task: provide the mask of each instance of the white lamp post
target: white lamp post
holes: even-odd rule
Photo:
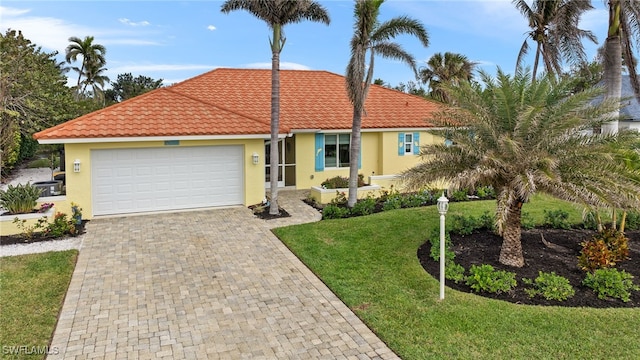
[[[445,296],[444,294],[445,282],[445,216],[448,210],[449,200],[445,197],[443,192],[442,196],[437,200],[437,208],[440,215],[440,299],[443,300]]]

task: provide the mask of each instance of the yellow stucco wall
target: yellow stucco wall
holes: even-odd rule
[[[362,132],[362,156],[360,174],[364,175],[365,181],[372,175],[394,175],[418,164],[420,160],[420,155],[398,155],[398,132]],[[319,186],[324,180],[337,176],[348,177],[349,168],[329,169],[322,171],[315,171],[315,159],[309,154],[315,154],[315,133],[296,134],[296,188],[301,189],[307,189],[313,186]],[[444,141],[442,139],[424,131],[420,131],[420,146]]]
[[[66,208],[70,214],[70,203],[73,202],[79,205],[83,210],[83,219],[89,219],[93,218],[91,191],[91,151],[101,149],[112,149],[158,147],[165,147],[163,140],[143,142],[95,143],[79,144],[65,144],[66,176]],[[180,147],[200,146],[231,145],[244,145],[244,156],[245,160],[244,171],[244,205],[250,205],[259,203],[265,198],[264,181],[264,139],[249,139],[245,140],[213,140],[191,141],[180,140]],[[252,155],[255,151],[260,155],[259,165],[252,164]],[[81,164],[80,172],[73,172],[73,165],[76,158]]]

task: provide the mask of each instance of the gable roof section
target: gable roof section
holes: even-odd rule
[[[157,89],[142,95],[83,116],[35,134],[37,140],[114,138],[220,136],[262,135],[270,133],[271,99],[271,70],[219,68],[169,87]],[[297,130],[319,129],[324,130],[350,130],[353,109],[348,97],[344,77],[327,71],[281,70],[280,115],[280,133],[287,133]],[[366,101],[362,129],[416,128],[432,127],[431,118],[443,106],[438,103],[372,84]]]

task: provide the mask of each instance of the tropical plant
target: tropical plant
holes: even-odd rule
[[[12,214],[24,214],[33,212],[34,209],[37,203],[37,199],[41,196],[42,190],[28,183],[26,184],[8,185],[7,190],[0,190],[0,206]]]
[[[226,0],[221,7],[222,13],[228,13],[237,10],[243,10],[247,11],[257,18],[264,21],[272,30],[272,36],[270,43],[272,53],[271,116],[271,144],[278,144],[280,101],[280,54],[285,44],[284,26],[289,24],[298,23],[304,20],[329,24],[330,19],[326,9],[317,2],[312,0],[276,0],[266,1],[244,0]],[[270,182],[271,200],[269,213],[276,216],[279,212],[278,202],[278,160],[272,160],[270,166]],[[279,159],[278,146],[271,146],[270,153],[270,159]],[[354,178],[358,177],[356,172]]]
[[[106,56],[106,48],[102,45],[94,43],[94,36],[87,36],[83,39],[73,36],[68,39],[70,43],[66,49],[66,62],[70,64],[78,60],[78,57],[82,57],[82,61],[80,67],[71,67],[74,71],[78,72],[78,78],[76,87],[77,95],[79,96],[81,92],[81,84],[82,77],[87,75],[88,67],[92,67],[94,71],[103,67],[106,63],[105,54]]]
[[[408,65],[417,73],[414,57],[403,49],[400,44],[392,41],[395,37],[404,34],[412,35],[418,38],[424,46],[428,46],[428,34],[421,22],[402,15],[383,22],[378,19],[381,5],[385,0],[356,0],[354,10],[354,33],[350,43],[351,55],[346,71],[346,83],[348,95],[353,107],[352,129],[350,143],[350,154],[349,191],[348,206],[353,207],[357,200],[357,186],[358,162],[361,146],[361,129],[364,106],[373,78],[375,56],[380,55],[385,58],[400,60]],[[367,53],[370,58],[367,65]]]
[[[592,32],[578,28],[578,24],[581,16],[585,11],[593,9],[590,1],[578,0],[534,0],[533,2],[524,0],[513,0],[512,2],[527,20],[531,29],[521,47],[517,60],[517,68],[521,68],[525,57],[529,50],[528,39],[533,40],[536,44],[536,49],[533,68],[532,79],[535,80],[539,62],[541,56],[547,73],[560,76],[562,72],[562,59],[574,65],[587,60],[581,40],[585,38],[597,44],[597,40]]]
[[[87,87],[91,87],[91,98],[97,101],[104,100],[104,94],[103,90],[106,83],[108,83],[109,79],[104,73],[107,69],[101,66],[101,64],[92,62],[88,64],[84,72],[85,79],[81,82],[82,86],[81,94],[86,94]]]
[[[469,61],[467,57],[461,54],[448,52],[444,53],[435,53],[427,62],[427,66],[419,69],[419,77],[421,81],[429,86],[431,98],[447,103],[450,103],[450,98],[444,90],[441,85],[446,84],[456,86],[462,81],[471,81],[473,76],[473,72],[477,63]]]
[[[604,82],[605,88],[604,99],[611,99],[619,101],[621,97],[622,76],[623,62],[627,70],[635,96],[640,100],[640,81],[638,78],[636,68],[636,60],[633,54],[633,48],[634,44],[640,44],[640,10],[640,6],[636,0],[608,0],[609,18],[607,36],[604,46]],[[617,133],[618,129],[617,115],[611,122],[604,124],[601,128],[603,132]]]
[[[611,119],[607,116],[619,103],[607,101],[592,105],[592,100],[602,90],[594,87],[572,95],[570,82],[563,80],[557,82],[548,76],[533,82],[528,72],[518,72],[514,76],[508,75],[498,68],[496,79],[481,70],[480,75],[482,84],[462,84],[458,87],[446,87],[457,106],[440,112],[439,119],[445,124],[451,124],[450,137],[456,145],[436,144],[422,147],[423,161],[415,167],[404,172],[403,177],[408,188],[417,188],[436,181],[447,182],[452,190],[480,185],[490,185],[495,189],[497,202],[496,215],[496,230],[503,239],[499,261],[504,264],[519,267],[524,265],[521,240],[522,205],[536,193],[543,193],[572,202],[597,206],[639,206],[640,183],[637,179],[639,173],[626,166],[619,156],[638,135],[632,132],[621,132],[616,136],[584,132]]]

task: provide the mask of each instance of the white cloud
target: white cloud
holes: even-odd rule
[[[216,29],[216,27],[212,25],[208,25],[210,26],[207,26],[207,29],[211,31],[217,30]]]
[[[10,17],[23,15],[30,12],[32,10],[28,9],[20,9],[4,7],[0,6],[0,18],[3,18],[8,16]]]
[[[146,26],[150,25],[150,22],[147,21],[133,22],[129,19],[127,18],[121,18],[117,20],[123,24],[135,27],[140,26]]]
[[[289,62],[280,62],[280,68],[286,70],[311,70],[311,68],[305,65]],[[271,69],[273,63],[269,62],[261,62],[259,63],[251,63],[243,65],[243,67],[248,68],[267,69]]]
[[[176,71],[209,70],[219,67],[217,66],[201,64],[137,64],[133,63],[131,64],[125,64],[109,69],[112,73],[125,73],[129,72],[134,73],[165,72]]]

